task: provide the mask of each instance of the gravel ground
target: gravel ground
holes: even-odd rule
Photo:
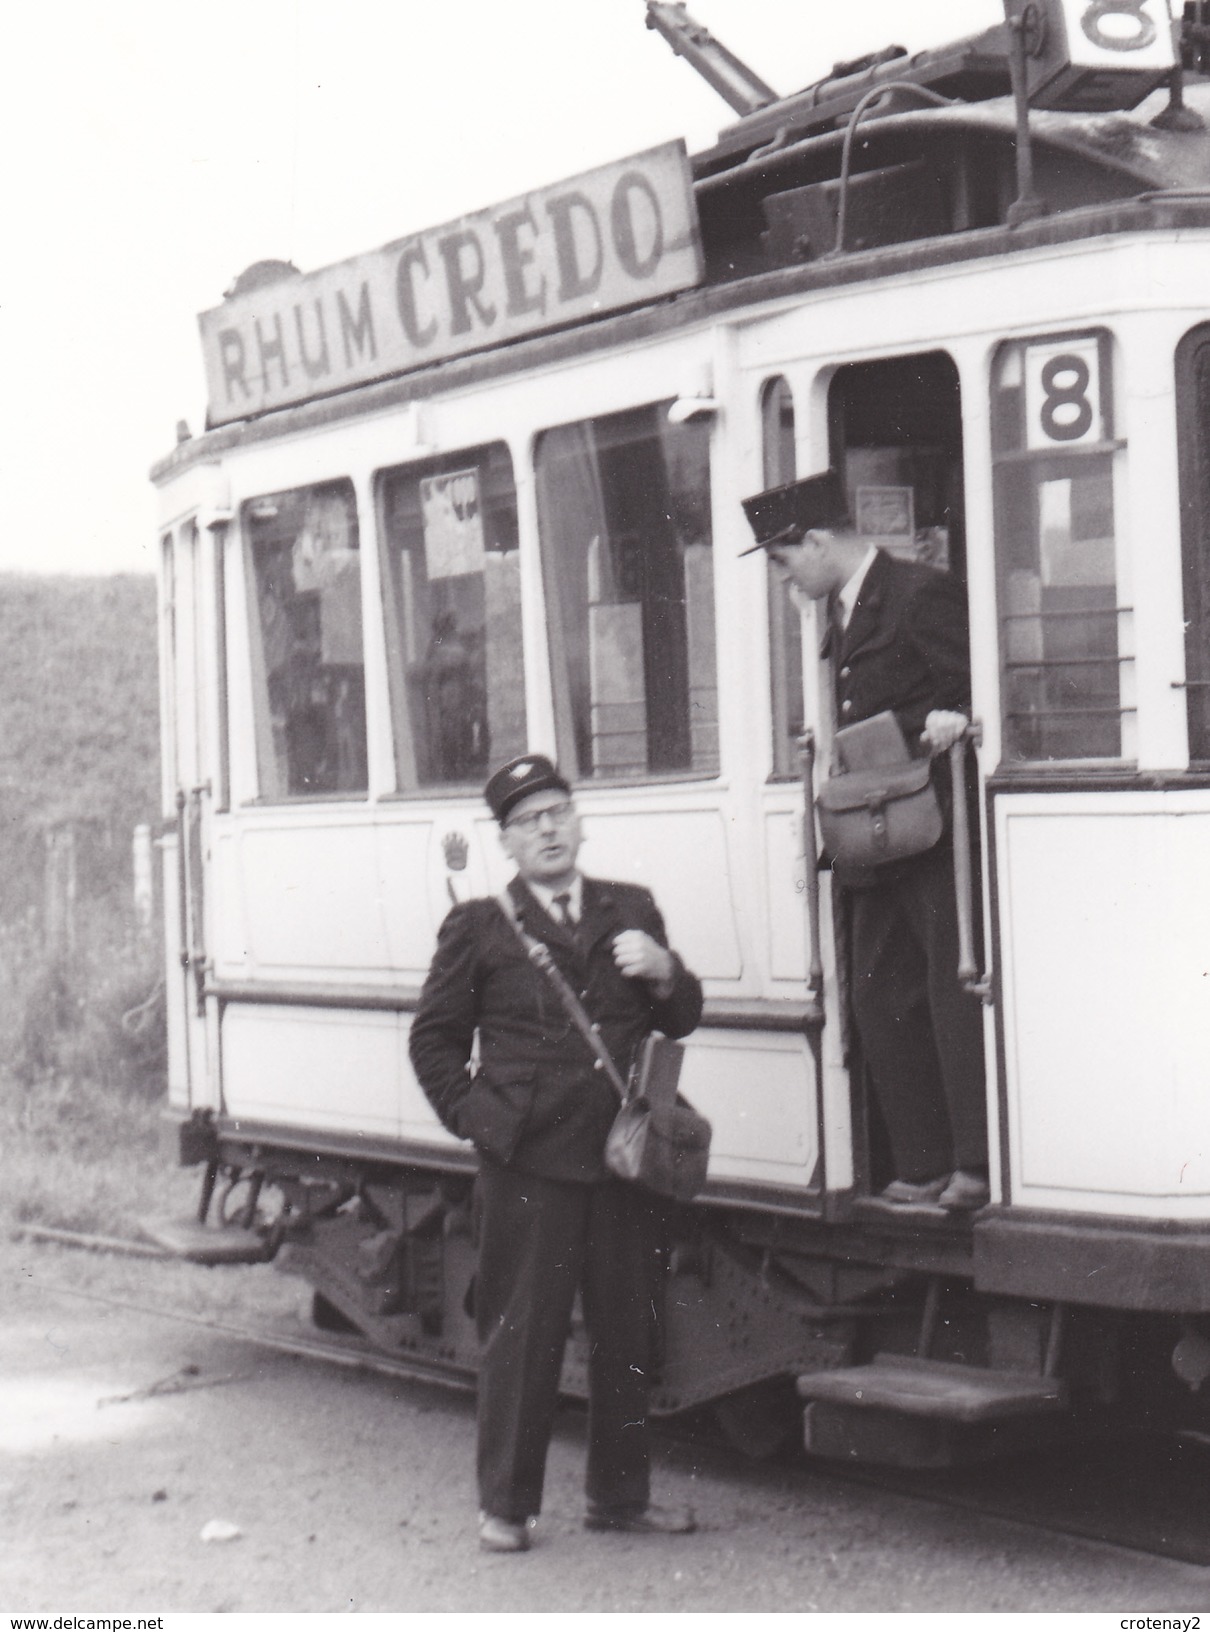
[[[191,1611],[1044,1611],[1195,1612],[1210,1599],[1210,1571],[835,1482],[800,1470],[749,1467],[715,1451],[661,1442],[656,1495],[694,1505],[702,1529],[684,1539],[599,1536],[581,1529],[582,1421],[573,1409],[563,1413],[551,1452],[545,1508],[531,1553],[514,1558],[480,1555],[474,1535],[473,1401],[465,1394],[309,1363],[177,1322],[69,1295],[64,1287],[249,1323],[265,1310],[284,1328],[309,1334],[300,1285],[267,1269],[224,1272],[90,1255],[21,1241],[0,1246],[7,1318],[0,1329],[0,1608],[16,1614],[152,1614]],[[234,1539],[205,1542],[202,1531],[215,1519],[239,1529]]]

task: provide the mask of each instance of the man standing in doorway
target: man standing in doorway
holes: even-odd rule
[[[418,1079],[443,1124],[479,1150],[476,1202],[479,1246],[474,1305],[481,1354],[478,1399],[479,1546],[495,1553],[524,1551],[541,1504],[545,1465],[574,1298],[580,1292],[589,1345],[587,1528],[635,1533],[679,1533],[694,1529],[691,1513],[655,1507],[649,1501],[648,1398],[660,1246],[655,1198],[607,1172],[603,1151],[619,1100],[543,973],[530,962],[500,901],[489,897],[457,904],[444,921],[411,1034],[411,1057]],[[625,1078],[643,1039],[654,1029],[676,1039],[694,1030],[703,1008],[700,982],[667,947],[662,917],[646,888],[585,877],[576,867],[582,832],[568,783],[548,759],[536,753],[511,761],[493,774],[484,792],[517,873],[507,891],[524,932],[546,944]],[[469,1069],[477,1033],[478,1064]]]
[[[881,1195],[889,1206],[939,1205],[950,1210],[973,1210],[988,1203],[985,1085],[981,1007],[958,984],[957,914],[950,842],[945,838],[925,854],[852,873],[836,863],[833,876],[846,892],[851,937],[853,1009],[863,1057],[871,1076],[890,1144],[896,1175]],[[965,591],[948,573],[889,555],[852,526],[842,481],[833,470],[749,498],[743,504],[757,542],[745,554],[763,548],[786,582],[827,607],[839,726],[851,726],[891,711],[911,751],[940,757],[962,736],[970,721],[969,641]]]

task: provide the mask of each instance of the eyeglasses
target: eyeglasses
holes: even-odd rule
[[[548,819],[554,826],[561,826],[569,822],[575,814],[573,801],[566,800],[514,818],[505,823],[505,828],[518,830],[527,834],[533,834],[538,831],[542,822]]]

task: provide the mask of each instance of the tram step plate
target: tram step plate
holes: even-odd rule
[[[253,1232],[235,1227],[222,1229],[187,1220],[144,1220],[139,1223],[140,1234],[171,1255],[195,1263],[210,1265],[244,1264],[267,1261],[269,1253],[265,1239]]]
[[[999,1371],[953,1363],[883,1353],[867,1365],[810,1373],[796,1379],[800,1397],[853,1406],[888,1409],[907,1414],[967,1423],[990,1422],[1009,1417],[1064,1410],[1068,1394],[1062,1382],[1025,1373]]]

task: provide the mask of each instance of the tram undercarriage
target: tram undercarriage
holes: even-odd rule
[[[764,1458],[800,1440],[814,1456],[903,1467],[941,1467],[1039,1450],[1076,1436],[1098,1436],[1141,1420],[1200,1431],[1198,1388],[1210,1373],[1210,1342],[1193,1318],[990,1295],[975,1287],[971,1223],[923,1215],[909,1232],[857,1204],[853,1220],[839,1223],[717,1206],[669,1207],[656,1301],[658,1372],[651,1395],[652,1414],[665,1418],[707,1407],[729,1441],[746,1455]],[[198,1217],[191,1225],[147,1225],[147,1233],[179,1256],[213,1265],[270,1261],[312,1287],[312,1319],[323,1330],[359,1336],[373,1349],[414,1364],[418,1373],[472,1381],[477,1368],[473,1175],[240,1145],[217,1139],[207,1123],[182,1127],[182,1154],[205,1163]],[[576,1309],[560,1386],[567,1398],[587,1398],[587,1345]]]

